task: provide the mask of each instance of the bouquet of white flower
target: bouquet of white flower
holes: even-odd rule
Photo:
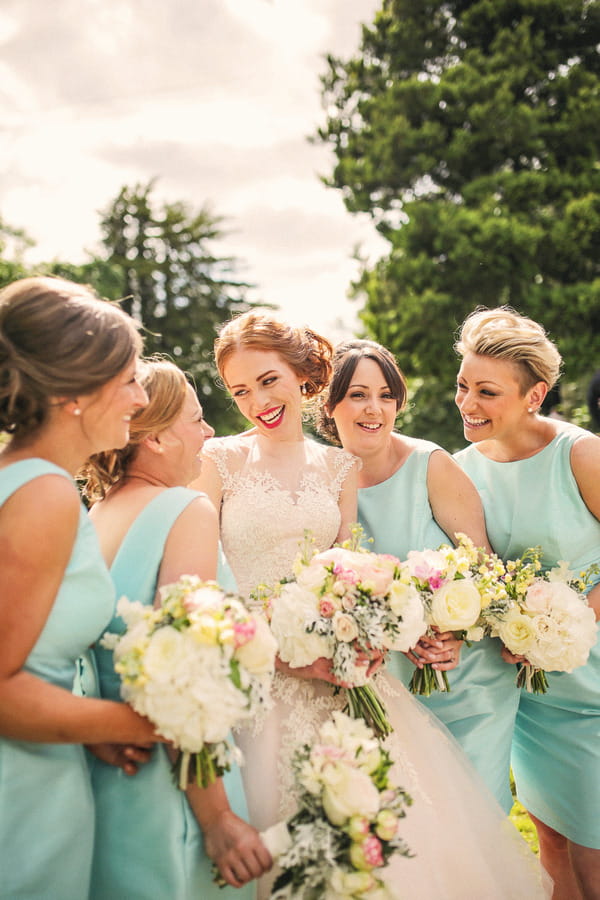
[[[380,875],[393,854],[412,855],[400,835],[400,822],[412,800],[390,777],[391,759],[365,723],[337,712],[321,726],[315,745],[303,745],[297,750],[293,762],[298,810],[285,824],[281,823],[263,834],[263,839],[282,870],[276,879],[270,900],[311,900],[316,897],[331,900],[348,900],[359,897],[365,900],[391,900],[395,896]]]
[[[585,664],[598,636],[594,610],[589,607],[584,592],[593,570],[582,573],[578,578],[569,571],[567,562],[541,574],[541,548],[529,548],[519,559],[506,561],[503,581],[509,603],[504,609],[484,610],[483,614],[491,634],[499,637],[512,654],[525,657],[527,661],[519,666],[517,685],[532,693],[545,693],[548,687],[546,671],[572,672],[576,668]]]
[[[115,670],[121,677],[121,696],[138,712],[152,720],[159,732],[181,751],[174,769],[180,788],[187,787],[191,762],[198,785],[205,786],[229,769],[232,761],[241,761],[241,752],[227,741],[231,728],[254,715],[269,697],[277,645],[264,619],[251,615],[238,597],[226,593],[214,582],[204,582],[194,576],[183,576],[179,581],[160,589],[160,607],[155,608],[121,598],[116,610],[125,623],[126,631],[121,635],[107,633],[102,640],[105,647],[113,649]]]
[[[267,611],[280,658],[293,667],[305,666],[322,657],[332,660],[332,672],[339,680],[347,684],[348,704],[353,715],[362,716],[380,737],[391,731],[383,705],[368,680],[364,657],[373,651],[408,650],[425,631],[422,604],[408,574],[401,569],[399,560],[392,556],[373,553],[356,548],[361,532],[356,528],[354,539],[349,544],[311,555],[306,549],[298,558],[294,567],[295,579],[278,585],[270,594]]]
[[[459,638],[471,642],[481,640],[485,633],[485,623],[482,616],[482,609],[490,605],[495,609],[499,601],[505,594],[500,578],[504,571],[501,561],[495,556],[488,555],[463,534],[458,534],[458,547],[443,544],[437,550],[409,551],[407,561],[402,564],[403,570],[408,572],[422,599],[429,635],[435,637],[434,627],[440,632],[452,631]],[[450,691],[446,672],[432,669],[431,664],[425,663],[422,669],[416,669],[409,685],[411,692],[428,696],[435,690]]]

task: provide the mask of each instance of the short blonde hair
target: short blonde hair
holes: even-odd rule
[[[124,448],[106,451],[96,454],[89,459],[81,470],[78,476],[83,482],[82,489],[84,494],[89,500],[94,501],[104,498],[109,488],[121,480],[135,457],[139,446],[146,437],[156,434],[170,427],[177,419],[183,408],[187,394],[188,382],[182,370],[169,360],[158,357],[141,360],[138,378],[148,397],[148,405],[136,410],[130,422],[130,440]]]
[[[463,357],[470,352],[478,355],[487,356],[512,362],[516,365],[521,374],[521,385],[523,393],[541,380],[551,389],[559,378],[562,358],[556,346],[548,337],[543,327],[538,323],[507,306],[502,306],[494,309],[479,308],[473,311],[462,324],[455,350]]]
[[[327,339],[306,327],[295,327],[281,320],[268,311],[260,310],[251,310],[233,318],[222,327],[215,342],[215,360],[220,376],[224,381],[224,370],[227,360],[238,349],[254,349],[276,352],[304,383],[304,393],[307,397],[319,394],[327,385],[331,376],[332,366],[333,347]]]

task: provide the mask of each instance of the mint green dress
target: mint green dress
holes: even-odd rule
[[[255,890],[252,883],[240,889],[220,889],[213,883],[210,862],[203,849],[202,833],[183,792],[173,783],[170,762],[164,747],[158,744],[153,750],[150,762],[140,767],[137,775],[131,776],[94,758],[91,763],[93,788],[96,802],[96,835],[90,900],[225,900],[230,897],[252,900]],[[135,520],[124,538],[110,570],[118,595],[150,605],[154,602],[158,574],[167,538],[179,515],[199,493],[182,487],[165,490],[150,501]],[[114,700],[120,700],[120,680],[113,668],[112,652],[97,645],[94,649],[101,695]],[[241,818],[248,819],[239,769],[235,768],[223,780],[231,807]],[[114,617],[108,631],[122,633],[125,625],[120,617]]]
[[[504,810],[509,813],[512,803],[509,780],[511,744],[519,697],[512,668],[502,661],[500,654],[501,645],[497,639],[486,638],[470,647],[462,645],[460,665],[447,673],[451,692],[436,692],[429,697],[415,696],[443,722],[463,749]],[[406,559],[410,550],[436,549],[443,543],[452,543],[434,519],[427,490],[427,472],[431,452],[442,449],[436,444],[422,439],[403,464],[387,481],[358,491],[358,516],[367,536],[374,538],[371,549]],[[407,687],[416,667],[401,653],[392,651],[387,666],[389,671]]]
[[[564,836],[583,846],[600,849],[600,645],[597,641],[586,665],[568,673],[553,672],[548,675],[549,688],[546,694],[521,693],[513,746],[513,768],[520,800],[531,813]],[[589,433],[575,426],[565,424],[552,442],[534,456],[520,461],[500,463],[487,458],[472,445],[457,454],[457,461],[475,483],[482,496],[490,540],[497,553],[504,559],[517,558],[528,547],[539,545],[544,549],[543,566],[548,569],[564,559],[577,572],[600,561],[600,523],[589,511],[580,494],[570,463],[571,448],[578,438]]]
[[[83,747],[76,744],[45,744],[0,738],[0,898],[11,900],[87,900],[92,862],[94,811],[90,780]],[[114,590],[100,550],[94,529],[82,505],[76,539],[62,582],[46,622],[25,664],[25,670],[44,680],[68,691],[72,691],[78,657],[104,630],[114,612]],[[30,481],[49,474],[72,480],[66,471],[42,459],[31,459],[18,462],[0,470],[0,504],[4,504],[13,494]],[[13,597],[14,602],[22,604],[26,615],[27,597]]]

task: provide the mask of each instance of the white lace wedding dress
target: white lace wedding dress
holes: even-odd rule
[[[402,824],[402,834],[415,856],[395,859],[385,872],[394,896],[426,900],[529,900],[550,896],[547,882],[543,888],[538,863],[446,729],[396,680],[386,675],[376,677],[377,688],[385,702],[394,731],[387,742],[396,764],[394,776],[414,799]],[[247,597],[258,584],[269,584],[289,574],[307,528],[321,550],[334,543],[341,523],[337,497],[356,459],[344,451],[308,440],[290,445],[285,461],[276,470],[269,441],[256,434],[210,440],[203,451],[216,466],[222,482],[221,532],[222,546],[240,592]],[[236,736],[245,758],[243,773],[251,821],[261,831],[294,812],[290,759],[296,745],[312,740],[320,723],[334,710],[344,707],[343,691],[336,695],[332,686],[324,682],[303,680],[278,673],[275,678],[272,710]],[[259,881],[258,900],[269,897],[272,873]]]

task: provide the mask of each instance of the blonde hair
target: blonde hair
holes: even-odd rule
[[[562,358],[556,346],[548,337],[543,327],[533,320],[518,313],[507,305],[493,309],[478,308],[469,315],[461,327],[458,340],[455,344],[455,349],[461,357],[470,352],[478,355],[487,356],[512,362],[517,366],[521,374],[521,387],[524,392],[540,381],[545,382],[550,389],[559,379]]]
[[[332,366],[333,347],[327,339],[307,327],[295,327],[281,320],[264,310],[251,310],[233,318],[222,327],[215,342],[215,359],[220,376],[224,381],[224,368],[229,357],[237,350],[247,348],[276,352],[300,379],[304,380],[303,393],[308,397],[318,394],[326,387],[331,376]]]
[[[139,446],[147,436],[156,434],[171,426],[181,413],[185,402],[188,384],[185,374],[174,363],[159,357],[153,357],[141,361],[138,379],[148,395],[148,406],[135,411],[130,424],[130,440],[124,448],[101,452],[91,457],[82,468],[78,476],[82,481],[82,491],[91,502],[104,498],[109,488],[121,480],[135,457]]]
[[[125,369],[132,359],[141,352],[142,341],[134,321],[116,305],[95,296],[88,286],[53,277],[31,277],[14,282],[0,291],[0,430],[12,434],[15,440],[27,438],[47,422],[51,408],[58,399],[75,399],[80,395],[93,393]]]

